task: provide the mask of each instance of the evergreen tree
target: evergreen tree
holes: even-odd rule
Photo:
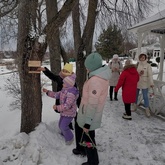
[[[107,30],[103,30],[103,33],[99,36],[98,43],[97,41],[95,45],[97,52],[98,52],[102,55],[104,59],[109,60],[111,57],[112,59],[113,54],[121,54],[123,51],[123,42],[124,40],[120,29],[115,25],[111,25],[109,26],[108,26]]]

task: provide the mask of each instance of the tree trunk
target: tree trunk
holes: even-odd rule
[[[64,64],[68,62],[69,62],[69,60],[66,52],[63,46],[62,47],[62,43],[60,47],[61,49],[61,54]]]
[[[92,50],[93,38],[95,28],[96,20],[97,12],[97,8],[98,0],[90,0],[89,3],[88,11],[88,15],[86,24],[82,38],[83,40],[84,45],[85,43],[85,47],[86,55],[89,55],[90,54]]]
[[[47,38],[49,39],[48,41],[50,57],[50,65],[51,71],[55,74],[59,74],[59,73],[61,70],[61,56],[60,52],[61,53],[60,45],[59,28],[58,30],[57,28],[56,33],[51,34],[47,34],[52,36]],[[55,17],[58,12],[57,4],[57,0],[51,1],[53,0],[46,0],[46,5],[47,19],[48,23],[53,19],[51,18]],[[56,83],[52,81],[53,87],[53,91],[56,91],[57,87],[57,84]]]
[[[21,127],[20,131],[22,132],[29,133],[34,130],[37,125],[41,122],[41,109],[42,111],[41,93],[40,74],[29,74],[28,61],[31,58],[38,58],[37,53],[31,50],[36,41],[32,41],[28,35],[30,30],[31,20],[32,17],[31,12],[33,9],[31,8],[33,1],[30,2],[25,0],[21,0],[19,5],[19,9],[18,28],[18,43],[17,47],[18,55],[18,67],[20,76],[21,90],[21,111],[22,109],[21,118]]]
[[[54,70],[58,72],[57,75],[61,69],[60,66],[59,68],[55,68],[57,67],[61,65],[60,55],[62,54],[62,57],[64,57],[64,62],[68,61],[67,58],[66,54],[62,46],[61,44],[60,46],[59,31],[59,27],[61,27],[64,23],[68,17],[71,12],[77,1],[78,0],[66,0],[60,11],[57,12],[57,4],[56,0],[53,5],[52,4],[53,2],[50,0],[46,0],[47,4],[51,10],[56,10],[49,15],[48,22],[43,31],[46,35],[47,33],[47,41],[49,42],[51,49],[50,51],[52,52],[51,55],[51,60],[54,60],[52,61],[51,62],[51,70],[54,71]],[[55,58],[53,55],[54,51],[58,53],[55,56]],[[51,5],[56,7],[55,9],[52,9]],[[48,14],[51,11],[47,11]],[[55,44],[53,43],[54,41],[55,43]]]
[[[80,13],[79,4],[79,0],[77,0],[77,2],[75,6],[72,11],[72,15],[73,29],[74,46],[75,55],[76,54],[78,54],[78,50],[81,43],[81,36],[80,21]]]
[[[32,22],[35,29],[35,22],[36,18],[34,18],[36,15],[34,11],[35,10],[36,12],[36,0],[29,1],[25,0],[21,0],[19,4],[18,33],[17,45],[18,61],[18,69],[20,77],[21,91],[21,111],[22,109],[21,118],[21,126],[20,131],[22,132],[29,133],[34,130],[37,125],[41,122],[42,114],[41,86],[40,75],[41,74],[29,74],[28,61],[31,60],[38,60],[42,61],[42,58],[44,53],[46,49],[46,44],[41,45],[39,43],[39,47],[36,39],[30,37],[29,33],[32,26],[31,24]],[[66,0],[63,7],[62,8],[55,17],[53,17],[51,21],[46,25],[44,32],[51,38],[51,35],[57,31],[61,25],[62,25],[69,15],[76,1],[77,0]]]
[[[88,15],[86,25],[81,39],[80,37],[81,33],[80,32],[80,28],[79,11],[78,5],[77,3],[73,11],[73,18],[72,16],[73,22],[73,27],[75,44],[75,48],[77,56],[76,70],[77,76],[77,82],[80,92],[81,95],[82,91],[82,90],[84,82],[86,79],[86,69],[84,66],[85,56],[89,55],[91,53],[92,49],[93,36],[94,32],[96,16],[97,14],[96,10],[97,8],[98,0],[90,0],[89,2],[88,11]],[[85,50],[85,55],[84,53]]]

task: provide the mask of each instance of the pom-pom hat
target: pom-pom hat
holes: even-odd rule
[[[93,71],[101,67],[102,67],[102,58],[100,54],[98,53],[90,53],[92,54],[88,55],[86,59],[84,65],[85,63],[85,67],[90,71]]]
[[[63,79],[63,83],[67,86],[65,87],[71,87],[75,85],[75,82],[76,76],[77,75],[73,74],[69,76],[68,76]]]
[[[63,68],[63,69],[67,70],[71,75],[73,71],[73,64],[66,63]]]
[[[114,54],[113,57],[113,59],[118,59],[119,58],[117,54]]]

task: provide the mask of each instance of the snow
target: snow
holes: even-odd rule
[[[42,123],[32,132],[28,135],[24,133],[20,133],[20,128],[21,114],[20,110],[10,110],[9,105],[13,99],[12,96],[8,95],[4,88],[6,79],[12,74],[2,74],[0,77],[0,98],[1,102],[0,107],[0,136],[0,165],[80,165],[86,161],[86,157],[76,156],[72,154],[72,149],[75,148],[75,142],[69,146],[66,146],[63,137],[60,135],[58,125],[59,114],[54,112],[52,108],[55,100],[48,97],[44,94],[42,95],[43,105]],[[132,113],[133,120],[129,121],[122,119],[122,115],[124,112],[124,107],[121,96],[121,89],[118,97],[119,101],[110,101],[108,96],[106,102],[104,109],[101,128],[96,130],[96,139],[99,157],[100,161],[100,165],[165,165],[165,134],[164,121],[161,119],[154,116],[147,118],[142,110],[140,113]],[[1,72],[9,72],[3,67],[0,71]],[[51,89],[50,82],[46,85]],[[47,77],[42,74],[41,73],[42,78]]]
[[[40,35],[38,39],[38,42],[41,43],[45,43],[46,37],[46,35]]]
[[[149,17],[144,20],[129,28],[129,29],[133,29],[137,27],[139,27],[143,25],[147,25],[147,24],[159,21],[164,21],[165,17],[164,18],[165,13],[165,9],[161,11],[150,17]]]

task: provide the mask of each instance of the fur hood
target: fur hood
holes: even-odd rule
[[[130,65],[125,65],[123,69],[124,70],[126,70],[130,68],[137,68],[137,65],[135,64],[128,64]]]

